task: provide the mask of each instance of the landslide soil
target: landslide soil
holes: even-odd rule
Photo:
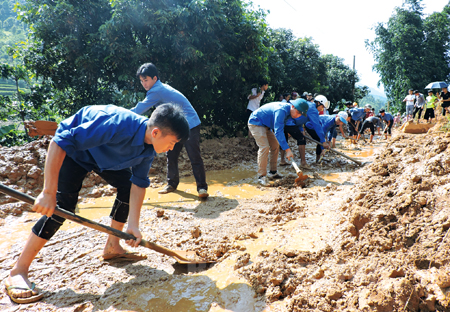
[[[398,133],[390,142],[373,145],[377,151],[361,169],[346,159],[329,155],[321,166],[314,165],[313,170],[305,172],[311,177],[303,188],[294,185],[296,175],[291,167],[279,168],[286,177],[265,189],[264,195],[248,199],[229,199],[213,193],[208,199],[169,209],[145,207],[141,214],[141,230],[145,238],[172,249],[193,250],[206,259],[217,261],[216,268],[230,261],[228,270],[248,283],[254,298],[253,311],[405,311],[450,311],[450,238],[447,234],[450,227],[450,209],[448,193],[450,186],[450,151],[448,147],[450,135],[432,129],[429,133],[417,135]],[[203,277],[179,274],[173,259],[143,248],[138,248],[149,258],[135,263],[102,261],[100,257],[106,236],[90,229],[77,228],[58,232],[40,253],[31,266],[30,277],[46,293],[43,301],[20,306],[27,311],[153,311],[130,294],[153,287],[167,287],[187,276],[192,278],[192,289],[206,283]],[[22,147],[1,149],[1,182],[36,196],[42,184],[42,173],[48,139],[43,139]],[[228,169],[238,166],[254,168],[257,149],[251,138],[223,138],[202,141],[202,153],[207,171]],[[204,305],[187,310],[181,308],[170,311],[217,311],[221,309],[236,311],[252,311],[236,305],[237,299],[226,299],[221,289],[212,287],[213,293]],[[93,174],[87,181],[80,199],[111,195],[115,191]],[[20,254],[23,243],[13,245],[0,260],[0,279],[4,280]],[[3,195],[0,209],[2,220],[11,214],[20,215],[26,207]],[[153,165],[152,187],[162,187],[165,180],[165,158],[159,155]],[[1,292],[0,310],[15,311],[20,308]],[[190,165],[186,154],[181,155],[180,168],[183,175],[190,175]],[[364,147],[347,146],[342,142],[341,151],[352,151],[351,157],[363,152]],[[339,172],[341,179],[337,182],[327,182],[323,176]],[[263,247],[254,255],[252,246],[264,238]],[[314,146],[308,145],[308,161],[312,163]],[[233,183],[257,183],[253,176]],[[0,230],[7,230],[8,224],[3,221]],[[108,224],[108,218],[103,218],[100,222]]]

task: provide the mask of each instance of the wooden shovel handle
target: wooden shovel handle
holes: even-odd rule
[[[292,165],[296,171],[297,175],[299,173],[303,173],[302,172],[294,161],[292,161]]]
[[[118,237],[125,240],[136,239],[134,235],[120,231],[111,227],[95,222],[77,215],[73,213],[56,206],[54,213],[56,215],[72,221],[98,231]],[[185,261],[193,261],[186,258],[171,250],[148,241],[142,239],[139,245],[149,248],[156,251],[179,259]],[[35,201],[35,198],[6,186],[0,183],[0,191],[17,199],[27,203],[33,205]],[[31,210],[27,210],[31,212]]]
[[[359,165],[361,165],[363,164],[359,161],[347,155],[336,150],[332,148],[330,148],[331,151],[344,157],[348,159],[353,161]],[[306,139],[322,146],[323,146],[323,144],[307,136],[305,136]]]

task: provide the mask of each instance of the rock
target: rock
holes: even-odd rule
[[[332,287],[327,290],[326,297],[330,300],[336,300],[342,297],[343,295],[343,291],[339,288],[336,286],[334,287]]]
[[[156,212],[156,216],[159,218],[164,216],[165,211],[162,209],[157,209]]]
[[[353,236],[358,236],[358,231],[356,227],[352,224],[351,224],[347,227],[347,231]]]
[[[236,270],[248,264],[250,259],[250,254],[248,253],[246,253],[238,257],[234,266],[234,270]]]
[[[421,204],[419,205],[423,206],[427,205],[427,199],[424,197],[418,197],[416,200],[418,204]]]
[[[448,272],[444,270],[440,270],[440,271],[436,273],[435,278],[436,284],[440,287],[442,288],[446,288],[450,287],[450,272]]]
[[[196,226],[192,229],[191,230],[191,234],[193,238],[197,238],[201,235],[201,231],[199,227],[197,226]]]
[[[405,273],[403,268],[398,268],[400,269],[395,269],[391,270],[389,274],[388,273],[388,277],[392,278],[403,277],[405,276]]]
[[[322,279],[320,278],[324,277],[325,273],[324,275],[324,270],[320,268],[318,269],[313,273],[311,277],[317,279]]]
[[[281,251],[281,253],[285,255],[285,256],[290,258],[295,257],[297,256],[298,252],[296,250],[287,248],[283,248]]]

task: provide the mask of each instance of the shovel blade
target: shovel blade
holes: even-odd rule
[[[183,264],[208,264],[215,263],[215,261],[209,261],[202,259],[198,258],[198,257],[195,251],[173,250],[177,253],[177,254],[184,258],[186,258],[190,260],[188,261],[180,259],[175,256],[174,257],[174,258],[178,263]]]

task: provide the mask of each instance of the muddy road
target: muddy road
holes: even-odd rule
[[[450,311],[450,238],[447,234],[450,227],[450,209],[448,193],[450,189],[450,135],[433,130],[427,134],[396,134],[392,141],[377,140],[371,145],[350,146],[343,140],[338,142],[338,150],[365,163],[362,168],[344,158],[328,153],[321,165],[313,165],[304,188],[294,186],[296,174],[292,166],[278,167],[284,178],[267,187],[258,187],[256,175],[256,146],[252,140],[241,138],[202,141],[202,149],[211,196],[205,201],[198,200],[186,153],[179,161],[183,178],[177,192],[164,195],[156,193],[165,182],[165,159],[162,154],[156,160],[141,215],[141,228],[144,238],[172,249],[190,250],[207,259],[217,261],[216,265],[179,265],[171,258],[142,247],[133,249],[147,255],[148,259],[135,262],[117,261],[104,261],[100,258],[107,235],[68,222],[41,251],[31,267],[30,278],[46,295],[40,302],[18,306],[4,292],[0,293],[0,311],[11,311],[297,311]],[[14,264],[35,221],[39,218],[38,214],[22,212],[26,206],[0,195],[0,280],[4,280]],[[0,163],[4,167],[3,182],[36,196],[42,181],[42,169],[47,141],[42,140],[21,148],[1,150]],[[114,191],[94,175],[86,180],[84,190],[80,197],[79,214],[108,225]],[[307,144],[307,161],[312,164],[315,146]]]

